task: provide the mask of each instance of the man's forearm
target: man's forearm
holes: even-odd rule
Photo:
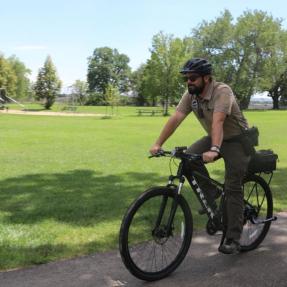
[[[170,118],[166,124],[161,132],[159,137],[156,141],[156,145],[157,144],[161,146],[162,146],[167,139],[173,134],[177,127],[178,126],[176,120],[172,118]]]
[[[213,125],[212,130],[211,138],[212,140],[212,146],[216,146],[220,147],[222,143],[223,139],[223,124],[218,123],[218,124]]]
[[[156,141],[156,144],[162,146],[167,139],[171,136],[183,120],[185,117],[185,115],[181,114],[173,114],[175,115],[171,116],[161,132],[159,137]]]
[[[215,113],[213,117],[213,120],[211,133],[212,145],[214,145],[220,147],[222,143],[223,139],[223,126],[226,115],[222,113]]]

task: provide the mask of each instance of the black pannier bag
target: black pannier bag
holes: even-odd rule
[[[277,164],[278,155],[273,152],[273,151],[269,149],[270,150],[259,150],[253,155],[251,157],[248,167],[248,173],[257,173],[264,172],[269,173],[275,170],[276,170],[276,162]]]
[[[256,153],[255,146],[258,146],[258,143],[259,131],[257,127],[252,127],[245,130],[244,129],[241,135],[240,134],[240,139],[239,139],[242,145],[244,151],[246,155],[250,155],[252,156]]]
[[[233,138],[226,140],[226,142],[234,142],[236,141],[240,142],[243,148],[244,152],[247,156],[252,156],[256,153],[255,146],[259,146],[259,131],[257,127],[255,126],[250,127],[252,128],[245,128],[239,123],[238,119],[234,117],[234,119],[241,131],[241,134],[233,137]]]
[[[259,139],[259,131],[257,127],[255,126],[252,127],[247,129],[243,131],[243,133],[249,140],[251,144],[251,145],[256,146],[258,146],[259,142],[258,137]]]

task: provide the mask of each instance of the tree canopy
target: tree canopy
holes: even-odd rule
[[[115,87],[122,93],[128,91],[130,84],[130,79],[131,69],[128,64],[130,59],[124,54],[120,54],[117,49],[112,49],[108,47],[95,48],[92,56],[88,60],[88,73],[87,75],[88,89],[90,93],[97,93],[99,96],[98,102],[101,103],[104,101],[104,95],[108,86],[111,85]]]
[[[171,35],[166,35],[161,32],[153,37],[150,57],[144,66],[140,67],[134,78],[137,91],[137,102],[141,104],[156,105],[160,103],[167,109],[168,104],[172,104],[177,102],[184,88],[179,80],[179,70],[187,58],[196,57],[207,58],[213,65],[215,78],[230,85],[233,89],[242,108],[247,108],[252,95],[257,92],[268,91],[274,102],[274,108],[278,108],[278,98],[287,97],[286,93],[285,82],[287,71],[286,64],[287,50],[287,33],[282,27],[282,19],[276,19],[262,11],[245,11],[241,16],[234,20],[230,12],[226,9],[220,16],[210,22],[204,21],[197,27],[192,30],[191,35],[182,39],[175,38]]]
[[[7,60],[15,74],[16,78],[15,97],[17,99],[24,99],[28,97],[29,96],[31,83],[28,77],[30,75],[31,71],[31,70],[26,67],[23,62],[21,62],[16,56],[12,56],[7,59]]]
[[[258,91],[270,90],[274,84],[281,76],[285,68],[286,48],[286,32],[281,28],[281,19],[276,19],[264,12],[260,11],[246,11],[239,17],[235,23],[229,11],[225,10],[222,15],[213,21],[209,22],[203,22],[198,28],[193,30],[194,50],[194,55],[208,58],[213,64],[216,78],[231,85],[240,103],[242,108],[247,108],[251,95]]]
[[[73,85],[70,86],[72,94],[77,103],[81,105],[85,104],[87,100],[87,95],[88,87],[87,82],[79,80],[76,80]]]
[[[30,74],[30,70],[26,68],[24,64],[15,56],[13,56],[7,59],[2,55],[0,53],[0,87],[6,90],[7,95],[16,99],[21,99],[25,98],[29,95],[30,87],[30,82],[28,76]]]
[[[141,68],[142,82],[137,84],[140,92],[139,94],[142,98],[146,98],[148,103],[152,105],[161,104],[164,108],[164,113],[168,115],[168,109],[169,105],[175,103],[180,97],[185,87],[182,82],[179,72],[181,64],[191,56],[191,47],[189,38],[182,40],[171,35],[165,35],[162,31],[153,37],[152,43],[151,56],[146,65]]]
[[[45,62],[43,67],[39,69],[39,70],[36,83],[34,87],[35,95],[36,99],[38,100],[42,100],[45,108],[48,109],[54,104],[56,97],[59,93],[61,88],[61,82],[57,75],[56,69],[54,65],[50,56],[48,56]]]

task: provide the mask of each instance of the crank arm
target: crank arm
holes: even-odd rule
[[[250,220],[253,224],[264,224],[264,223],[277,220],[277,218],[278,217],[274,216],[273,217],[265,219],[266,220],[256,220],[256,219],[252,217]]]

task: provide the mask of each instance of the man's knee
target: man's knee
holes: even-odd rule
[[[209,136],[205,136],[203,137],[194,143],[187,149],[187,153],[193,154],[191,153],[200,154],[201,154],[209,150],[210,148],[211,142],[211,138]]]

